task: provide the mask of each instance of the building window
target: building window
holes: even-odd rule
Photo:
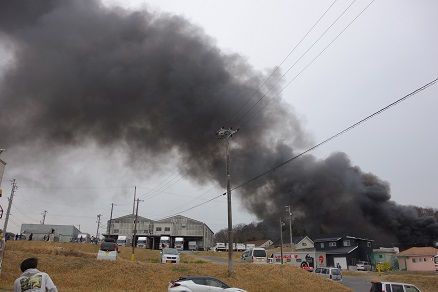
[[[165,227],[164,231],[165,230],[166,231],[170,231],[170,227]]]
[[[371,242],[367,242],[367,247],[371,247]]]
[[[414,258],[412,258],[412,262],[415,263],[416,263],[416,259]]]
[[[320,243],[320,247],[323,248],[325,247],[325,244],[324,243]]]
[[[336,247],[336,242],[329,242],[329,247]]]
[[[302,245],[303,246],[307,246],[307,243],[303,242]]]
[[[381,254],[379,254],[379,258],[383,258],[383,255]]]
[[[144,230],[144,234],[148,234],[149,231],[148,230]]]
[[[114,229],[113,232],[115,233],[119,233],[119,229]]]
[[[350,240],[344,240],[343,243],[344,246],[346,247],[351,246]]]
[[[160,227],[156,227],[156,231],[162,231],[162,228]]]

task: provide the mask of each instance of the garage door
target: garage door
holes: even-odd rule
[[[348,268],[347,266],[347,262],[346,257],[334,257],[334,265],[336,268],[338,264],[339,262],[339,264],[343,270]]]

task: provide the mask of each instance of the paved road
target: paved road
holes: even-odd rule
[[[371,284],[370,285],[370,280],[368,277],[364,276],[345,276],[344,274],[342,283],[346,286],[352,289],[353,291],[358,292],[369,292]]]

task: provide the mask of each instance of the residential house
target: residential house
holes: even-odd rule
[[[343,236],[338,237],[324,238],[315,239],[314,243],[316,251],[325,252],[326,254],[326,260],[327,266],[335,266],[340,265],[342,269],[347,269],[351,266],[355,266],[358,261],[365,261],[370,262],[372,253],[372,244],[373,240],[351,236]]]
[[[311,239],[307,236],[296,236],[292,239],[294,246],[295,250],[313,249],[314,247],[314,243],[312,239]]]
[[[392,270],[394,270],[398,269],[398,263],[397,256],[399,252],[399,248],[397,247],[388,248],[382,247],[377,248],[379,249],[373,249],[372,261],[371,262],[373,266],[376,266],[376,264],[381,263],[385,263],[389,264]]]
[[[438,256],[438,249],[431,247],[413,247],[411,248],[399,253],[397,256],[400,270],[415,271],[429,271],[431,272],[436,271],[436,266],[435,261]]]

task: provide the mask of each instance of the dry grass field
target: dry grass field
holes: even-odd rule
[[[130,248],[122,248],[118,262],[105,262],[96,260],[97,246],[88,244],[53,243],[21,241],[8,241],[0,282],[0,289],[10,290],[14,281],[20,274],[19,265],[22,260],[28,257],[35,256],[39,259],[39,269],[48,273],[61,291],[167,291],[168,282],[185,275],[208,275],[216,277],[233,286],[238,287],[251,291],[344,291],[352,291],[340,284],[332,282],[296,268],[288,266],[239,264],[235,268],[236,274],[232,277],[226,277],[226,266],[207,263],[195,259],[183,254],[181,265],[158,264],[159,252],[145,249],[136,249],[136,262],[130,262]]]

